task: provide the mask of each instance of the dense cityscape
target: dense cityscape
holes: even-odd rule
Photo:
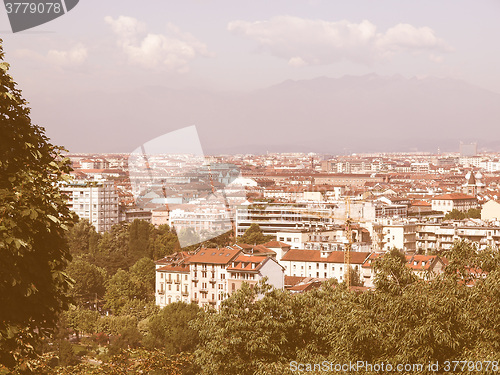
[[[157,227],[165,224],[174,229],[180,238],[193,237],[187,245],[198,244],[230,231],[233,224],[237,238],[241,238],[253,224],[270,240],[262,244],[232,244],[220,249],[222,258],[211,261],[218,250],[205,249],[202,245],[189,252],[177,252],[157,261],[156,284],[156,305],[163,306],[178,301],[198,303],[200,307],[211,305],[219,308],[223,300],[241,286],[241,279],[254,284],[264,277],[273,280],[274,287],[292,290],[304,290],[332,278],[342,283],[345,274],[343,253],[351,235],[351,262],[365,288],[373,287],[374,273],[371,266],[372,259],[394,248],[404,252],[409,267],[421,277],[442,272],[447,260],[439,256],[459,239],[478,244],[479,249],[492,248],[497,249],[500,243],[500,163],[498,154],[477,154],[477,144],[460,144],[458,153],[440,154],[385,154],[330,156],[314,154],[280,154],[219,156],[207,157],[204,166],[184,155],[157,155],[149,158],[149,170],[143,173],[147,178],[137,183],[135,197],[132,189],[127,155],[68,155],[72,162],[74,182],[64,187],[70,198],[70,207],[82,218],[88,219],[98,232],[109,231],[114,224],[143,220]],[[269,258],[274,261],[261,270],[263,261]],[[223,191],[227,204],[216,198]],[[352,221],[348,235],[345,223],[348,218]],[[140,173],[135,172],[132,178],[138,181]],[[207,277],[207,265],[211,271]]]

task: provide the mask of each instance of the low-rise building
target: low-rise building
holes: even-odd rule
[[[343,281],[345,274],[344,251],[328,251],[312,250],[292,249],[283,256],[279,263],[285,268],[285,274],[288,276],[311,277],[328,279],[329,278],[336,278],[339,282]],[[358,271],[361,271],[361,266],[370,253],[366,252],[351,252],[350,257],[351,267]]]
[[[156,291],[155,296],[156,304],[161,308],[171,303],[178,302],[190,303],[189,295],[190,289],[190,280],[189,261],[191,254],[184,252],[179,252],[156,262]]]
[[[482,220],[491,221],[496,221],[500,220],[500,202],[499,202],[495,200],[489,200],[489,201],[483,204],[481,211],[481,218]]]
[[[472,196],[461,193],[451,193],[449,194],[444,194],[433,197],[431,201],[433,211],[441,211],[445,213],[451,212],[452,210],[456,210],[465,212],[472,208],[478,208],[478,203],[476,198]]]
[[[267,278],[267,283],[278,289],[284,289],[284,269],[275,258],[275,252],[261,245],[257,245],[258,249],[249,245],[236,245],[225,248],[201,248],[194,254],[183,252],[167,257],[156,262],[156,304],[161,307],[179,301],[196,303],[201,307],[209,307],[220,308],[222,302],[241,287],[244,281],[253,286],[262,279]]]

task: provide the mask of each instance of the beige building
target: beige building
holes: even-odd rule
[[[279,262],[285,269],[285,274],[288,276],[311,277],[318,278],[335,278],[342,283],[345,274],[344,263],[344,251],[327,251],[313,250],[291,249],[283,257]],[[361,271],[361,266],[370,253],[366,252],[351,252],[351,267],[357,270]]]
[[[483,249],[487,247],[500,248],[500,227],[496,226],[488,226],[481,222],[473,226],[470,220],[470,224],[462,225],[445,223],[441,224],[419,224],[417,227],[416,239],[417,249],[425,251],[429,251],[446,249],[450,249],[457,240],[466,240],[478,244],[479,249]]]
[[[440,195],[433,197],[431,202],[433,211],[441,211],[445,213],[450,212],[455,209],[456,210],[465,212],[472,208],[478,208],[478,203],[476,198],[472,196],[461,193],[451,193],[447,194]]]
[[[228,280],[229,294],[231,294],[241,288],[243,282],[247,282],[252,287],[265,277],[267,277],[267,283],[278,289],[284,289],[284,269],[274,258],[267,256],[261,256],[245,254],[243,253],[233,260],[227,269],[229,276]]]
[[[416,250],[416,229],[417,227],[415,223],[407,221],[388,220],[384,220],[372,225],[375,238],[374,240],[377,251],[388,251],[393,248],[395,248],[406,251],[413,252]]]
[[[156,262],[156,304],[161,308],[171,303],[178,302],[190,303],[190,280],[189,261],[191,254],[184,252],[179,252]]]
[[[496,221],[500,220],[500,202],[493,200],[491,200],[485,203],[484,202],[481,212],[481,219],[487,221]]]
[[[119,209],[118,194],[113,181],[95,181],[81,180],[62,185],[61,189],[68,198],[68,207],[81,218],[87,219],[95,228],[97,232],[103,232],[111,230],[112,226],[118,223],[119,215]]]

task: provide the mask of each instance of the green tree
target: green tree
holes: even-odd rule
[[[252,245],[257,244],[262,244],[269,241],[274,237],[270,236],[265,236],[262,232],[258,224],[254,223],[253,223],[238,240],[238,242]]]
[[[73,256],[85,255],[90,254],[94,254],[97,250],[100,237],[96,231],[94,226],[86,219],[80,219],[69,231],[67,235],[69,246],[70,251]]]
[[[145,304],[154,300],[155,272],[155,264],[150,258],[143,258],[131,267],[130,271],[118,270],[114,276],[108,282],[105,297],[105,307],[109,308],[115,314],[128,314],[128,311],[122,311],[124,307],[129,305],[131,301],[141,301]]]
[[[456,209],[453,209],[453,210],[447,213],[446,214],[444,218],[446,220],[463,220],[465,217],[466,219],[466,214],[463,212]]]
[[[132,299],[140,298],[140,294],[141,292],[139,287],[136,283],[130,276],[129,272],[122,270],[118,270],[112,278],[108,282],[108,283],[105,295],[105,307],[110,309],[115,314],[119,314],[123,306]]]
[[[137,285],[138,289],[138,293],[143,299],[147,301],[151,301],[154,299],[155,289],[155,265],[154,261],[149,258],[145,257],[140,259],[131,267],[129,272],[131,277]]]
[[[146,221],[135,219],[131,224],[129,228],[129,242],[128,246],[130,261],[130,263],[134,263],[141,258],[145,256],[151,256],[149,249],[149,238],[151,229],[151,225]]]
[[[89,310],[84,308],[77,307],[68,310],[63,313],[63,320],[65,325],[76,333],[77,337],[79,337],[80,333],[91,334],[96,333],[100,314],[96,311]]]
[[[481,218],[481,209],[479,208],[470,208],[469,210],[465,212],[454,209],[446,214],[444,218],[446,220],[462,220],[468,218],[474,218],[478,219]]]
[[[129,231],[130,223],[120,223],[113,226],[110,232],[105,232],[99,240],[97,252],[88,257],[84,257],[85,259],[99,267],[104,268],[109,276],[114,275],[118,269],[127,269],[134,263],[131,263],[128,253]]]
[[[36,338],[51,332],[55,326],[58,313],[67,307],[68,299],[65,295],[71,282],[64,272],[70,258],[65,233],[75,220],[66,204],[66,199],[58,187],[70,170],[69,160],[61,155],[62,149],[51,144],[41,127],[32,124],[28,105],[8,72],[9,66],[6,62],[0,62],[0,251],[0,363],[10,367],[20,363],[25,355],[29,354]],[[4,59],[3,49],[0,41],[0,61]]]
[[[105,285],[107,276],[105,270],[81,259],[76,259],[70,263],[67,269],[68,274],[75,282],[69,294],[82,306],[93,306],[96,302],[96,300],[103,298],[105,291]]]
[[[360,287],[364,286],[364,282],[361,277],[359,268],[355,268],[351,266],[350,269],[350,282],[351,286],[355,286]]]
[[[397,249],[394,248],[382,257],[376,259],[373,265],[376,274],[374,284],[378,290],[382,290],[390,293],[399,295],[403,293],[404,288],[416,281],[417,277],[406,265],[406,259],[404,254]]]
[[[198,343],[198,332],[189,326],[189,322],[193,321],[197,316],[200,311],[199,307],[195,304],[186,304],[183,302],[177,302],[168,305],[161,310],[158,314],[149,319],[147,327],[147,333],[144,339],[144,345],[150,349],[157,348],[164,348],[167,354],[177,354],[183,352],[192,352],[196,347]]]
[[[177,251],[180,251],[180,247],[177,236],[171,229],[167,224],[159,226],[158,228],[153,228],[149,240],[149,250],[151,255],[153,259],[160,259]]]

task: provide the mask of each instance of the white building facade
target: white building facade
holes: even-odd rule
[[[112,181],[76,181],[62,186],[61,189],[68,197],[68,206],[81,218],[87,219],[95,227],[97,232],[102,232],[109,231],[111,227],[119,222],[119,204],[117,191]]]

